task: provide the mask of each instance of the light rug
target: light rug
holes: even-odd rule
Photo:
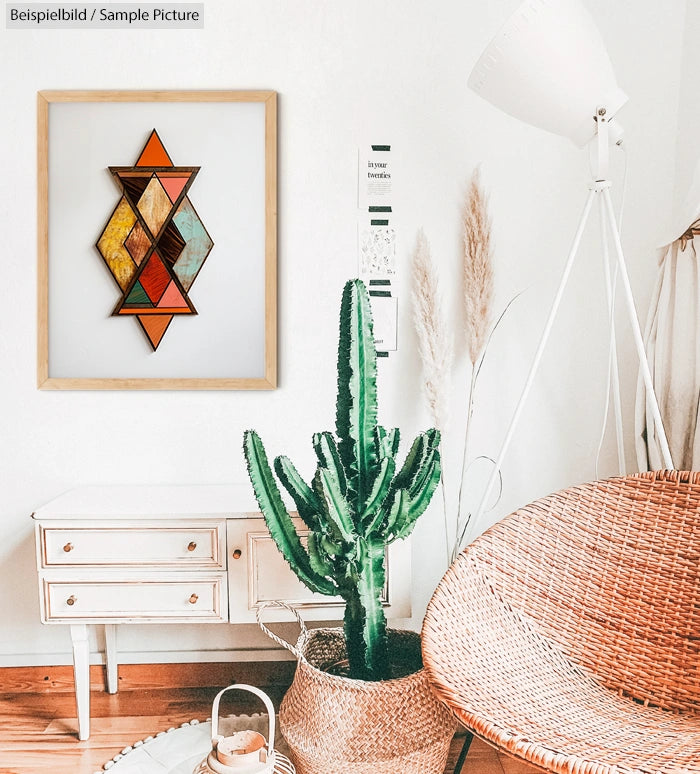
[[[201,722],[195,720],[138,741],[126,747],[103,766],[103,770],[94,774],[104,774],[107,770],[111,774],[190,774],[211,749],[211,721]],[[268,737],[268,715],[240,715],[219,719],[219,733],[226,736],[241,730],[252,729]],[[274,747],[279,747],[281,753],[287,754],[286,746],[279,733],[279,724],[276,724],[277,733]]]

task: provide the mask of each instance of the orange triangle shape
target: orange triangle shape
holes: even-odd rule
[[[172,202],[175,203],[181,192],[189,180],[190,174],[186,175],[188,176],[176,177],[157,176],[169,197]]]
[[[159,137],[155,129],[154,129],[142,151],[140,156],[135,165],[137,167],[157,167],[174,166]]]
[[[156,350],[174,315],[136,315],[139,321],[149,339],[154,350]]]

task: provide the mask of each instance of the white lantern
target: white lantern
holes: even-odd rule
[[[274,748],[275,726],[275,712],[271,701],[265,693],[256,687],[243,684],[236,684],[227,687],[218,693],[214,700],[212,708],[212,750],[208,755],[195,769],[193,774],[296,774],[296,770],[288,758]],[[268,715],[268,738],[253,730],[244,730],[227,737],[219,734],[219,705],[222,695],[229,690],[242,690],[250,692],[261,698],[265,705]]]

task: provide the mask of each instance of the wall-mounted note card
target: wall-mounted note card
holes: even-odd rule
[[[392,174],[391,145],[374,144],[360,149],[358,156],[359,161],[358,172],[358,207],[366,212],[370,207],[391,204],[393,191]]]
[[[378,356],[387,357],[389,352],[397,350],[397,328],[398,300],[393,293],[392,282],[396,279],[397,269],[396,251],[397,233],[393,221],[393,173],[391,157],[391,146],[387,144],[375,144],[359,149],[358,156],[358,264],[359,276],[369,288],[374,323],[375,341]]]
[[[378,354],[397,350],[397,329],[398,299],[389,295],[377,295],[370,285],[370,298],[374,327],[375,344]]]
[[[373,278],[393,278],[396,274],[396,231],[393,227],[385,225],[372,225],[372,217],[360,215],[358,226],[359,268],[360,278],[367,283]]]

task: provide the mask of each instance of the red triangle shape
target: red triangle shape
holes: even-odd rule
[[[174,315],[136,315],[155,352]]]
[[[174,204],[187,183],[190,177],[189,173],[187,176],[182,176],[174,177],[157,175],[158,178],[169,197]]]
[[[143,288],[153,303],[157,303],[170,281],[170,275],[157,253],[153,252],[139,275],[139,280]]]
[[[176,285],[172,280],[161,297],[157,306],[160,307],[183,308],[188,308],[188,305]]]
[[[135,165],[137,167],[159,167],[174,166],[155,129],[154,129],[142,151],[140,156]]]

